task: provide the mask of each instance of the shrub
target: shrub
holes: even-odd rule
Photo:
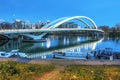
[[[16,80],[14,79],[19,80],[31,80],[32,76],[36,76],[37,73],[37,76],[40,76],[47,72],[48,72],[54,69],[56,67],[53,65],[42,65],[32,64],[28,64],[16,62],[11,61],[9,62],[1,62],[0,65],[0,80]]]

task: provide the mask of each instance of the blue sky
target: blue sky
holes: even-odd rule
[[[11,21],[17,18],[18,19],[26,20],[30,20],[32,22],[44,21],[51,20],[51,21],[58,18],[68,16],[86,16],[91,18],[95,21],[98,26],[103,25],[113,26],[117,23],[120,23],[120,0],[0,0],[0,20],[4,19],[6,21]]]

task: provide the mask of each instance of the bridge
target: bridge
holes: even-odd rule
[[[0,30],[0,34],[2,35],[13,34],[17,34],[29,37],[33,39],[33,40],[37,40],[40,39],[48,33],[51,32],[55,32],[70,31],[92,31],[99,32],[95,34],[99,35],[97,34],[99,33],[103,33],[105,32],[97,28],[97,26],[94,21],[90,18],[85,16],[74,16],[72,17],[65,17],[57,19],[44,26],[40,29],[19,29],[5,30]],[[72,19],[79,20],[77,21],[84,23],[82,24],[86,25],[86,28],[78,28],[80,27],[76,28],[57,28],[64,23],[69,22],[67,21],[74,20]],[[30,34],[28,34],[33,32],[36,32],[34,33],[39,32],[44,32],[42,34],[35,36],[37,35]],[[88,24],[83,20],[81,19],[86,19],[93,25],[91,26]]]

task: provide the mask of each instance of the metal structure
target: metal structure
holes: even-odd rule
[[[1,35],[6,34],[11,34],[12,33],[17,34],[15,33],[22,35],[32,38],[35,40],[40,39],[48,33],[46,32],[53,32],[68,31],[94,31],[102,33],[103,33],[105,32],[97,28],[97,26],[94,21],[90,18],[85,16],[74,16],[72,17],[65,17],[57,19],[44,26],[40,29],[22,29],[8,30],[0,30],[0,34],[3,34]],[[75,19],[81,22],[87,26],[89,28],[56,28],[62,24],[71,20],[72,20]],[[36,36],[28,33],[32,33],[30,32],[45,32],[41,34]],[[93,26],[89,26],[84,20],[81,19],[85,19],[84,18],[91,22]]]

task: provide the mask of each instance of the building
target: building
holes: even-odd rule
[[[73,22],[65,22],[67,23],[63,23],[63,24],[58,27],[60,28],[77,28],[79,26]]]

